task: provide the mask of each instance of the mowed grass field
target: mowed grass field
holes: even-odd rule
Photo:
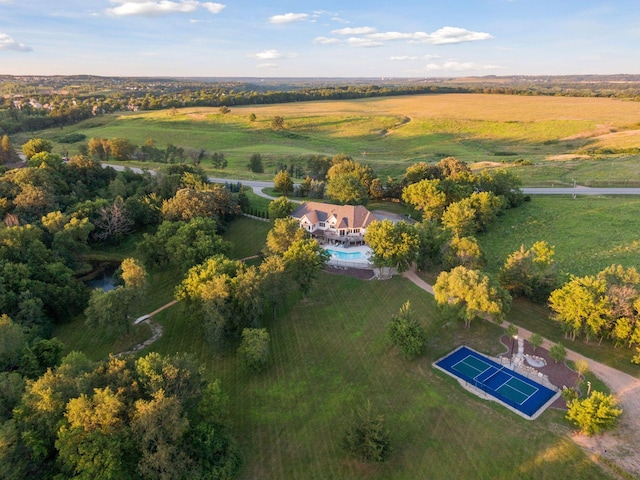
[[[495,403],[481,400],[462,389],[455,380],[432,369],[431,363],[463,342],[494,356],[504,350],[498,339],[505,331],[490,322],[476,321],[469,330],[442,317],[432,297],[399,276],[387,282],[369,282],[338,275],[322,274],[305,302],[294,293],[289,308],[266,322],[273,342],[270,367],[262,374],[248,374],[236,356],[234,341],[224,351],[214,351],[204,340],[200,323],[179,304],[155,316],[164,329],[163,337],[138,355],[154,351],[166,354],[189,352],[202,361],[209,379],[220,379],[229,399],[232,432],[241,444],[244,458],[240,479],[416,479],[549,479],[564,478],[601,479],[609,477],[569,438],[571,428],[560,411],[550,410],[531,423]],[[395,450],[386,464],[364,464],[346,457],[339,445],[347,416],[368,401],[385,418]],[[406,362],[386,340],[385,329],[390,317],[408,300],[429,336],[426,354],[416,361]],[[256,250],[263,243],[270,224],[241,218],[231,224],[224,237],[237,243],[232,256],[242,256]],[[171,299],[172,283],[179,281],[171,272],[153,274],[148,309]],[[97,350],[96,340],[89,341],[92,331],[85,334],[74,347],[86,351]]]
[[[265,179],[271,179],[279,162],[290,162],[292,158],[310,154],[333,155],[344,152],[358,160],[370,163],[379,176],[399,175],[415,161],[436,161],[445,156],[453,155],[479,168],[518,165],[517,161],[527,161],[533,164],[516,170],[526,184],[572,184],[573,179],[584,184],[606,181],[627,184],[640,183],[640,172],[633,162],[639,159],[632,155],[583,155],[585,147],[612,148],[640,146],[640,135],[636,134],[640,117],[640,102],[593,98],[543,97],[467,94],[436,94],[428,95],[232,107],[230,113],[223,115],[215,108],[192,108],[100,116],[70,127],[45,131],[37,134],[55,141],[65,134],[79,132],[91,137],[126,137],[139,146],[152,137],[162,149],[169,143],[191,149],[224,153],[229,161],[229,167],[222,172],[209,168],[210,173],[224,174],[229,177],[258,178],[247,171],[246,165],[251,154],[260,152],[265,162]],[[285,118],[286,131],[277,132],[271,130],[271,121],[275,115]],[[56,144],[56,152],[74,154],[78,145]],[[256,115],[255,123],[248,120],[251,113]]]
[[[249,373],[239,364],[232,344],[228,350],[215,354],[203,340],[198,323],[178,306],[161,313],[157,318],[164,326],[165,336],[150,348],[166,355],[180,351],[192,352],[206,365],[208,378],[221,380],[224,389],[229,395],[233,431],[242,445],[244,456],[240,479],[452,479],[547,479],[566,478],[597,479],[608,478],[569,438],[570,429],[561,412],[549,410],[534,422],[527,421],[502,407],[469,394],[453,379],[434,370],[430,363],[463,342],[489,353],[497,354],[502,351],[498,338],[504,330],[488,322],[476,322],[467,330],[442,319],[431,296],[399,277],[386,282],[370,282],[323,273],[307,300],[292,305],[286,313],[267,323],[272,339],[272,359],[268,370],[258,375]],[[362,407],[368,401],[385,418],[395,450],[385,464],[364,464],[348,458],[339,446],[346,419],[352,409]],[[429,335],[428,354],[413,362],[404,361],[385,339],[385,327],[391,316],[408,299]]]

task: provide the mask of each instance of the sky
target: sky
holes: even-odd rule
[[[234,77],[446,77],[500,75],[536,75],[640,73],[640,3],[636,0],[319,0],[291,1],[221,0],[216,2],[201,0],[0,0],[0,74],[27,75],[60,75],[83,74],[110,76]]]

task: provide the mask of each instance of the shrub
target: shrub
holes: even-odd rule
[[[244,328],[242,334],[242,340],[238,349],[238,353],[244,365],[250,370],[257,372],[264,370],[268,362],[270,346],[270,336],[265,328],[260,329]]]
[[[409,302],[406,302],[401,308],[398,314],[394,315],[387,327],[387,333],[390,340],[400,351],[403,357],[409,360],[416,358],[422,354],[426,341],[426,333],[422,326],[413,318],[413,314]]]
[[[584,399],[574,399],[568,403],[568,409],[567,418],[579,427],[584,434],[591,435],[597,434],[607,429],[613,428],[617,422],[618,417],[622,414],[622,409],[616,407],[617,401],[613,396],[597,391],[593,391],[590,396]]]
[[[345,430],[344,436],[342,440],[342,447],[351,455],[361,460],[366,461],[384,462],[388,457],[391,452],[391,445],[389,433],[384,426],[384,418],[380,415],[375,416],[372,412],[370,401],[366,405],[363,409],[353,412]]]

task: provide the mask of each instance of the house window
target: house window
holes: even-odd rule
[[[319,222],[319,226],[321,227],[325,227],[325,222]]]

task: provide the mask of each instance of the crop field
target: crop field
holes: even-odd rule
[[[169,143],[189,149],[224,153],[229,161],[229,167],[222,172],[207,167],[212,174],[249,178],[246,165],[251,154],[260,153],[265,161],[265,179],[272,178],[277,163],[294,161],[298,157],[310,154],[333,155],[344,152],[359,160],[371,164],[380,177],[401,175],[409,164],[419,161],[436,161],[445,156],[455,156],[477,167],[514,167],[526,185],[553,184],[570,184],[575,179],[587,185],[593,182],[640,184],[640,173],[634,165],[639,158],[628,150],[640,146],[638,130],[640,103],[613,99],[465,94],[427,95],[232,107],[230,113],[223,115],[215,108],[191,108],[99,116],[71,127],[43,132],[42,136],[54,140],[74,131],[90,137],[126,137],[139,146],[152,137],[162,149]],[[273,131],[270,124],[275,115],[285,118],[285,130]],[[77,145],[55,144],[58,153],[75,153]],[[256,121],[250,121],[249,114],[256,114]]]

